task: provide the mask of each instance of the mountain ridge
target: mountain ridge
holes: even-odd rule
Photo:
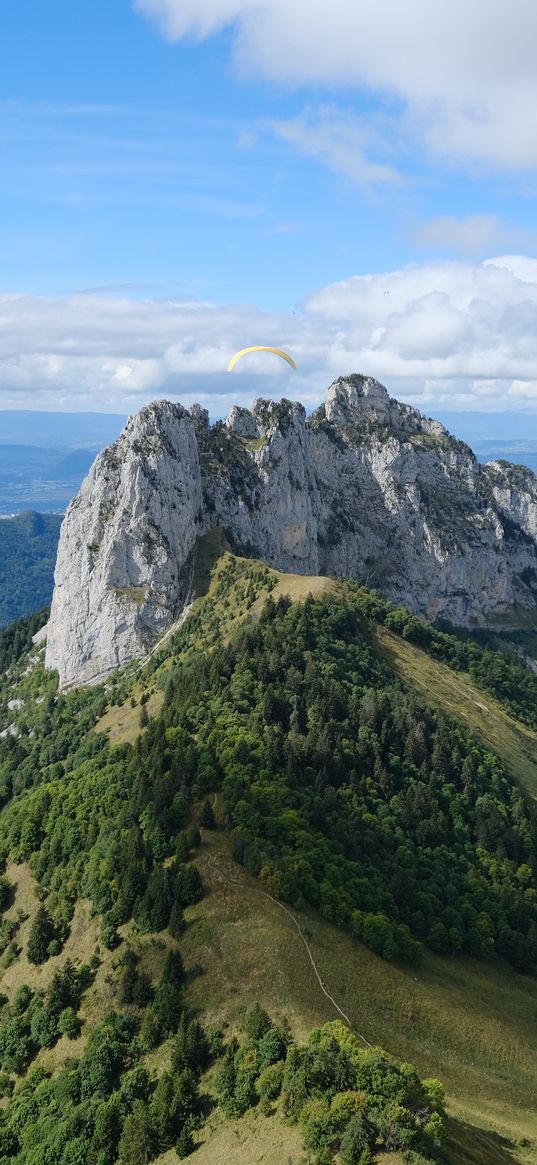
[[[440,616],[466,627],[490,626],[507,616],[514,624],[534,615],[537,590],[537,480],[531,471],[494,462],[482,467],[466,444],[456,439],[438,422],[391,398],[378,380],[355,374],[337,379],[328,389],[326,402],[308,418],[301,403],[257,400],[251,410],[233,406],[225,422],[209,426],[208,412],[196,404],[189,410],[169,401],[153,402],[129,420],[119,440],[99,455],[67,513],[60,538],[47,647],[47,666],[58,670],[62,685],[94,683],[133,658],[143,658],[186,607],[192,594],[193,556],[197,538],[215,527],[224,531],[232,549],[288,573],[353,578],[379,588],[386,597],[432,622]]]
[[[333,1015],[285,912],[266,898],[282,897],[305,928],[322,979],[356,1028],[426,1074],[438,1072],[448,1087],[447,1161],[534,1162],[532,976],[504,966],[490,950],[487,921],[468,907],[453,912],[450,891],[471,887],[467,878],[460,882],[448,854],[462,854],[460,828],[473,828],[468,796],[475,805],[480,877],[488,881],[487,910],[513,892],[530,904],[528,884],[509,874],[504,847],[523,844],[516,862],[522,878],[529,879],[524,837],[532,826],[516,790],[494,765],[480,795],[481,764],[491,761],[468,740],[464,766],[457,726],[437,721],[438,742],[428,745],[422,734],[430,715],[421,704],[402,748],[393,735],[410,705],[375,628],[385,628],[392,644],[406,649],[415,634],[436,673],[439,701],[452,716],[443,669],[431,658],[453,653],[454,680],[469,669],[482,692],[467,690],[487,730],[490,687],[524,719],[535,720],[534,676],[516,664],[422,624],[353,583],[339,583],[308,598],[306,575],[301,601],[288,605],[283,599],[295,580],[276,582],[265,566],[224,553],[210,569],[206,596],[194,605],[181,627],[144,666],[128,668],[102,687],[57,694],[55,676],[43,670],[39,645],[10,665],[1,702],[3,722],[14,727],[1,745],[6,802],[0,823],[0,854],[28,862],[52,917],[72,932],[57,960],[69,959],[80,928],[82,897],[91,896],[93,918],[85,960],[98,948],[97,978],[81,1001],[82,1043],[46,1043],[30,1066],[53,1073],[35,1096],[39,1115],[25,1114],[27,1142],[36,1118],[41,1139],[50,1134],[43,1124],[50,1091],[63,1086],[63,1067],[93,1044],[108,1005],[138,1020],[145,1039],[153,1008],[124,1008],[120,995],[127,958],[139,957],[141,974],[150,972],[156,993],[167,932],[153,929],[153,914],[167,898],[161,878],[170,865],[161,846],[177,845],[174,790],[183,789],[197,821],[204,797],[211,797],[221,829],[205,830],[193,860],[201,873],[205,895],[185,911],[186,930],[178,936],[187,971],[186,1002],[203,1023],[230,1023],[233,1036],[252,999],[258,999],[277,1020],[289,1011],[296,1037]],[[432,915],[459,920],[484,945],[479,957],[459,951],[457,935],[436,928],[424,936],[434,944],[417,965],[377,960],[375,931],[365,945],[328,923],[352,881],[346,876],[334,897],[329,884],[351,835],[330,817],[352,801],[366,809],[371,781],[375,786],[375,813],[354,824],[352,834],[362,856],[390,855],[389,845],[371,845],[366,834],[407,798],[405,838],[401,835],[382,894],[392,890],[391,876],[404,878],[397,891],[402,910],[411,895],[403,882],[412,872],[408,848],[418,827],[436,832],[419,842],[419,859],[431,868],[419,877],[419,894],[430,896]],[[200,1129],[204,1160],[215,1160],[224,1137],[226,1159],[236,1165],[255,1159],[253,1140],[241,1156],[242,1125],[226,1125],[220,1106],[211,1125]],[[27,966],[28,919],[16,934],[20,960],[5,971],[11,1001],[17,983],[27,982],[36,993],[31,1012],[41,1013],[42,973]],[[138,725],[131,744],[112,749],[95,729],[106,706],[112,715],[124,700]],[[300,827],[299,813],[310,788],[317,826],[322,828],[331,852],[321,884],[323,855],[311,863],[295,844],[317,835]],[[155,1091],[168,1070],[170,1046],[167,1041],[144,1057]],[[148,875],[151,859],[151,892],[134,904],[134,924],[125,897],[130,879]],[[119,923],[120,942],[111,961],[99,938],[97,914],[107,937],[111,922]],[[274,851],[254,869],[255,851],[247,837],[263,822],[262,846]],[[26,1078],[7,1110],[5,1124],[13,1128],[27,1089]],[[309,863],[322,889],[321,909],[307,904],[316,890],[308,878]],[[306,902],[281,880],[290,874],[303,880]],[[351,748],[358,772],[339,788]],[[381,765],[363,753],[377,740],[384,752]],[[282,1147],[268,1161],[284,1160],[285,1132],[274,1119]],[[372,893],[372,877],[354,886],[360,897]],[[161,712],[152,712],[153,693],[166,697]],[[442,810],[418,800],[425,795],[444,801]],[[430,672],[424,672],[422,677],[426,701],[432,689]],[[284,773],[293,773],[293,791],[283,792]],[[509,936],[502,925],[493,926],[501,946]],[[288,767],[280,749],[290,749],[296,762]],[[203,590],[204,564],[197,563],[198,589]],[[386,677],[372,685],[371,664]],[[9,926],[17,921],[17,900],[8,913]],[[276,851],[281,834],[286,872]],[[58,963],[43,964],[47,982]],[[11,1002],[0,1025],[9,1031]],[[264,658],[255,646],[261,637],[266,640]],[[94,1000],[107,987],[97,1016]],[[255,754],[269,744],[267,759]],[[174,1161],[173,1150],[157,1161]]]

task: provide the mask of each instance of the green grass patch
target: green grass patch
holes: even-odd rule
[[[486,963],[466,957],[445,958],[427,953],[421,967],[409,969],[385,962],[310,911],[293,911],[306,935],[323,981],[351,1020],[354,1029],[400,1058],[414,1063],[421,1075],[438,1075],[446,1085],[450,1118],[450,1160],[455,1164],[482,1165],[537,1161],[537,1117],[534,1101],[537,1078],[537,1002],[534,979],[519,975],[499,961]],[[199,860],[207,896],[187,911],[188,928],[182,945],[187,961],[198,961],[202,973],[189,984],[189,1003],[207,1018],[237,1029],[250,1003],[257,1000],[277,1019],[287,1016],[300,1039],[314,1026],[338,1017],[337,1012],[322,992],[303,944],[283,909],[264,895],[258,882],[230,860],[228,835],[206,832]],[[532,1143],[525,1150],[515,1145],[525,1137]],[[245,1161],[240,1155],[228,1158],[231,1165]]]

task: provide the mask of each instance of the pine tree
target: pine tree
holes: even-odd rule
[[[163,1033],[163,1027],[160,1019],[151,1005],[145,1009],[140,1030],[140,1042],[145,1050],[150,1051],[157,1047],[161,1041]]]
[[[99,1105],[96,1113],[94,1129],[91,1145],[91,1151],[101,1150],[108,1153],[107,1160],[115,1159],[121,1128],[121,1118],[118,1097],[116,1092],[113,1098]]]
[[[169,933],[172,937],[177,939],[181,935],[185,928],[185,924],[183,910],[180,904],[175,900],[171,911],[167,929]]]
[[[182,864],[186,863],[189,859],[191,848],[190,838],[184,831],[178,836],[175,853],[175,858],[177,862]]]
[[[138,1101],[134,1106],[131,1114],[126,1118],[119,1144],[119,1162],[123,1165],[147,1165],[153,1155],[153,1141],[148,1108],[145,1103]]]
[[[213,808],[209,800],[207,799],[204,804],[200,819],[200,825],[201,827],[209,830],[214,829],[216,823]]]
[[[32,924],[28,940],[27,953],[28,960],[32,963],[37,965],[45,962],[48,957],[48,947],[54,936],[54,929],[52,921],[45,907],[42,905],[39,909]]]
[[[70,1039],[76,1039],[80,1033],[81,1023],[73,1007],[67,1007],[60,1014],[57,1025],[59,1033],[65,1035]]]
[[[188,1051],[190,1066],[196,1073],[201,1073],[208,1064],[210,1056],[208,1039],[204,1028],[198,1020],[194,1018],[189,1025],[188,1030]]]
[[[133,1003],[138,979],[138,974],[135,965],[130,964],[126,966],[122,974],[119,986],[119,1001],[125,1004],[129,1004]]]
[[[152,931],[159,931],[165,928],[169,920],[171,908],[171,897],[169,877],[167,871],[159,864],[151,875],[147,894],[152,900],[150,908],[150,922]]]
[[[171,1116],[174,1094],[174,1086],[172,1078],[166,1071],[159,1079],[151,1101],[150,1114],[157,1145],[160,1152],[164,1152],[173,1143],[174,1135]]]
[[[255,1003],[248,1011],[246,1017],[244,1027],[246,1035],[255,1040],[260,1040],[263,1035],[271,1028],[271,1022],[267,1012],[263,1009],[259,1003]]]
[[[340,1153],[343,1165],[366,1165],[371,1159],[371,1147],[375,1139],[375,1133],[368,1119],[361,1113],[357,1113],[352,1117],[347,1125],[341,1141]]]
[[[210,1057],[209,1044],[206,1032],[197,1019],[188,1022],[183,1011],[179,1024],[172,1050],[172,1070],[177,1073],[183,1069],[188,1068],[199,1074],[208,1064]]]
[[[13,888],[6,877],[4,875],[0,875],[0,913],[7,909],[12,898],[13,892]]]
[[[171,1062],[172,1070],[175,1074],[182,1069],[190,1066],[188,1060],[187,1048],[188,1036],[188,1022],[184,1011],[181,1016],[172,1049]]]
[[[153,998],[154,993],[150,977],[145,971],[138,971],[133,992],[133,1003],[139,1007],[145,1007]]]
[[[199,1108],[199,1098],[197,1080],[191,1070],[185,1069],[178,1074],[174,1075],[174,1093],[172,1109],[174,1128],[177,1132],[192,1116]]]
[[[184,981],[185,975],[182,957],[180,951],[176,948],[171,948],[167,954],[163,970],[161,982],[177,985],[181,985]]]
[[[178,1138],[176,1145],[176,1151],[180,1160],[185,1158],[193,1152],[194,1148],[194,1142],[189,1128],[185,1124]]]
[[[71,960],[67,959],[63,967],[55,972],[47,993],[47,1006],[51,1013],[57,1016],[66,1008],[77,1008],[81,992],[81,987],[76,969]]]

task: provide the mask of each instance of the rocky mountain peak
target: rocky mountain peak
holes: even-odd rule
[[[181,404],[164,399],[153,401],[142,407],[135,415],[130,416],[118,441],[127,441],[133,433],[142,432],[146,435],[151,432],[164,432],[169,427],[174,425],[188,415],[187,411]]]
[[[258,430],[264,435],[274,434],[278,432],[285,435],[290,429],[297,426],[303,427],[306,419],[306,410],[302,404],[290,401],[284,398],[280,402],[259,398],[253,402],[252,411]]]
[[[141,467],[151,462],[158,463],[164,451],[172,455],[182,432],[191,425],[189,414],[180,404],[166,400],[158,400],[150,403],[128,419],[124,429],[117,441],[103,451],[97,458],[81,488],[83,489],[86,482],[91,482],[106,469],[114,471],[127,460],[138,459]]]
[[[225,421],[225,425],[229,431],[239,437],[252,438],[257,438],[259,435],[256,419],[252,412],[246,408],[239,406],[233,405]]]
[[[360,420],[365,416],[373,416],[380,421],[386,420],[389,410],[390,398],[385,387],[374,378],[357,374],[337,378],[328,388],[326,397],[325,414],[328,421],[337,426],[353,423]]]
[[[202,430],[207,430],[209,427],[209,411],[198,403],[194,403],[188,411],[194,423]]]
[[[215,527],[222,529],[236,553],[259,558],[283,572],[355,578],[379,588],[385,595],[430,620],[441,616],[466,626],[487,626],[508,615],[512,622],[537,603],[537,479],[528,471],[517,473],[513,467],[479,465],[470,449],[410,406],[391,399],[383,385],[369,376],[352,375],[338,378],[328,389],[326,405],[306,421],[305,407],[295,401],[256,400],[250,410],[234,405],[225,422],[210,426],[205,408],[155,401],[130,419],[118,442],[100,454],[65,517],[60,540],[47,645],[47,666],[59,669],[61,685],[94,682],[131,659],[143,657],[184,610],[192,596],[196,539]]]

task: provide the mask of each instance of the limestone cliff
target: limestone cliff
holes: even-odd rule
[[[118,442],[101,452],[64,518],[57,556],[54,593],[48,629],[46,656],[47,666],[57,668],[62,684],[95,682],[115,668],[146,653],[157,638],[176,617],[189,592],[188,572],[184,569],[203,520],[202,488],[197,444],[192,421],[180,406],[165,402],[150,405],[130,419]]]
[[[231,545],[240,553],[255,556],[286,572],[357,577],[430,621],[442,615],[465,626],[485,626],[507,612],[535,606],[537,598],[537,478],[529,471],[502,463],[480,466],[469,448],[435,422],[390,398],[384,387],[372,378],[355,375],[338,379],[329,388],[326,401],[309,419],[300,403],[257,400],[251,411],[234,406],[225,422],[210,427],[206,411],[195,405],[190,412],[171,402],[155,402],[130,419],[118,442],[99,456],[65,518],[61,532],[47,645],[47,666],[58,669],[62,685],[95,682],[130,659],[143,657],[163,631],[181,614],[191,589],[193,550],[197,537],[213,527],[223,528]]]

